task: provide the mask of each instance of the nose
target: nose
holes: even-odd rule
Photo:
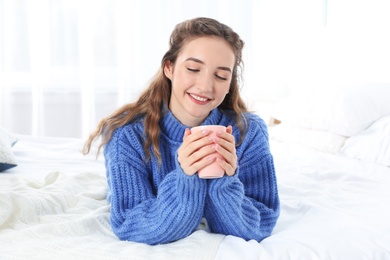
[[[204,73],[204,74],[200,76],[198,83],[198,87],[201,91],[206,92],[212,92],[213,88],[214,81],[213,80],[213,75],[209,75],[208,73]]]

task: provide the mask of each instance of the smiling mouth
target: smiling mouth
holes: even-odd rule
[[[189,93],[190,96],[196,100],[201,102],[205,102],[209,100],[210,100],[210,99],[202,97]]]

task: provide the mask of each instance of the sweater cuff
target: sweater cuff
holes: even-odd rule
[[[206,193],[207,185],[207,181],[204,179],[199,178],[197,174],[190,176],[186,174],[185,173],[181,167],[177,159],[177,152],[175,158],[176,158],[175,162],[176,170],[170,174],[175,174],[176,178],[180,184],[177,185],[180,187],[186,187],[184,188],[188,190],[182,192],[187,192],[190,190],[198,190],[202,192]]]
[[[241,196],[240,194],[244,195],[244,189],[243,185],[238,177],[238,176],[237,172],[235,175],[231,176],[225,176],[221,178],[215,179],[210,179],[209,181],[208,190],[209,196],[213,198],[217,198],[219,197],[226,192],[229,193],[234,192],[232,193],[237,193],[238,197],[242,197]],[[233,194],[230,194],[230,195],[225,194],[229,196]]]

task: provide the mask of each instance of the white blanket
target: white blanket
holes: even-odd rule
[[[153,246],[118,240],[111,230],[109,222],[109,206],[106,201],[106,179],[100,174],[86,172],[72,175],[56,172],[49,173],[44,181],[30,181],[21,176],[5,175],[1,176],[0,187],[0,259],[52,259],[189,259],[213,259],[223,236],[209,233],[199,230],[187,238],[170,244]]]

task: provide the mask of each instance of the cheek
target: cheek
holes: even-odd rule
[[[184,72],[186,71],[177,71],[177,72],[174,76],[174,78],[173,85],[177,85],[177,87],[181,88],[185,88],[190,86],[192,85],[194,81],[193,77],[191,77]]]
[[[224,96],[223,97],[229,92],[230,87],[230,83],[223,83],[225,84],[220,84],[215,88],[216,90],[216,94],[220,96]]]
[[[214,95],[215,100],[220,104],[223,102],[229,90],[229,88],[224,86],[225,87],[219,86],[221,88],[215,88]]]

